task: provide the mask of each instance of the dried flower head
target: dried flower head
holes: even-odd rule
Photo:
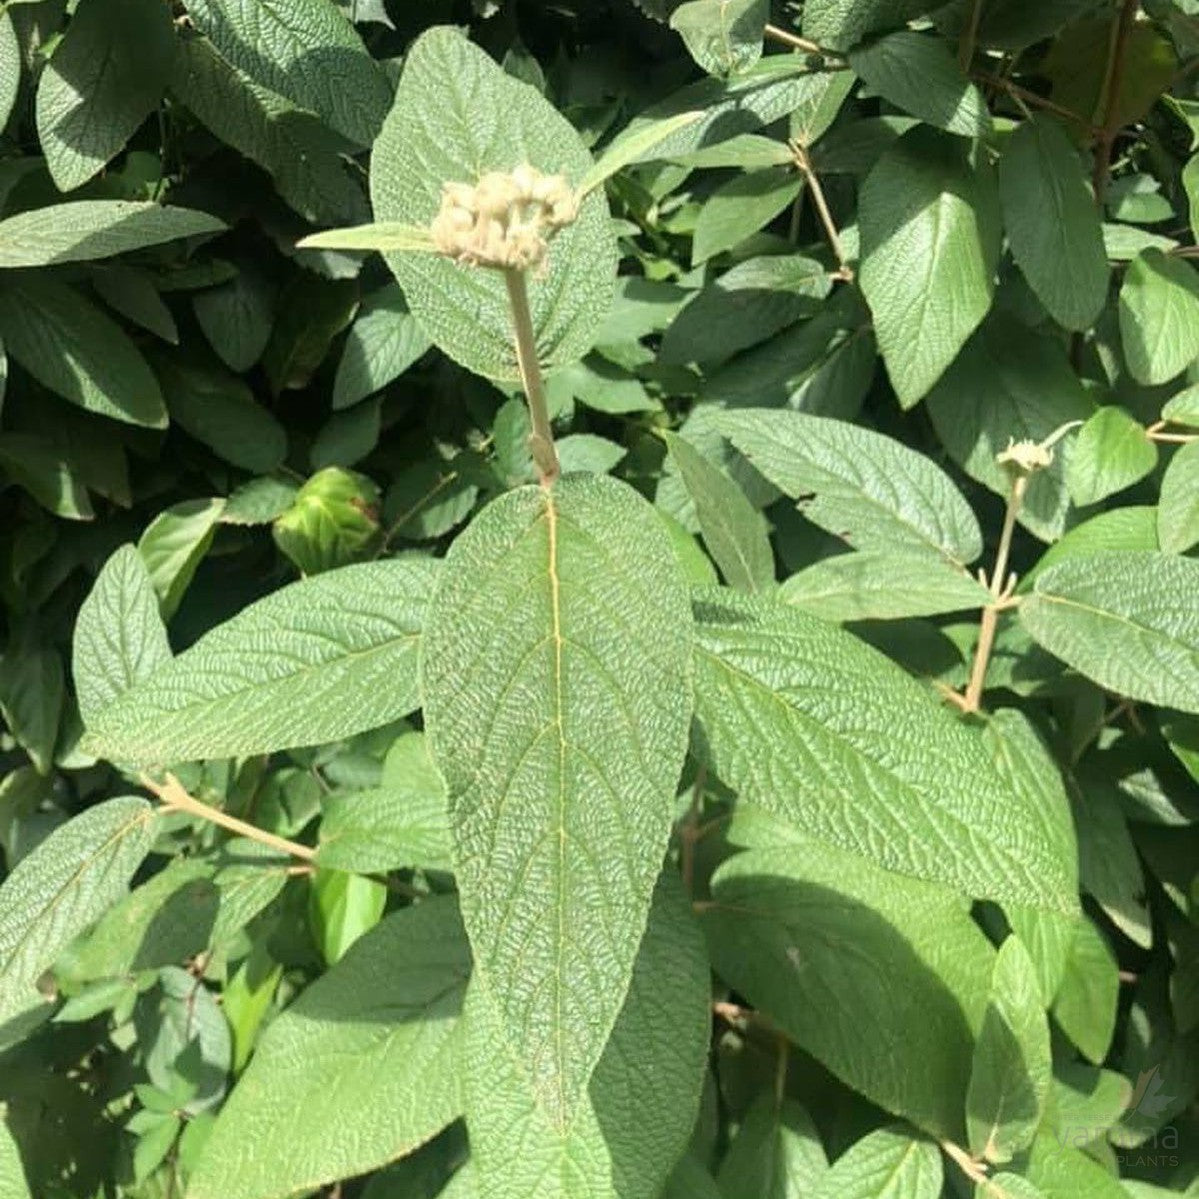
[[[1008,447],[996,456],[997,463],[1011,474],[1029,476],[1052,465],[1054,458],[1054,446],[1070,431],[1082,424],[1082,421],[1071,421],[1061,426],[1039,443],[1030,440],[1010,441]]]
[[[441,207],[431,225],[431,233],[438,252],[459,261],[497,268],[524,270],[539,267],[544,261],[550,238],[560,229],[576,220],[579,200],[564,177],[545,174],[526,163],[510,172],[488,172],[473,185],[459,182],[448,183],[443,187]]]

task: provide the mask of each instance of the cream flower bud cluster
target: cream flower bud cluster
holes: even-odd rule
[[[508,173],[488,172],[476,184],[448,183],[443,188],[441,208],[432,222],[431,232],[437,251],[460,261],[498,268],[531,269],[543,263],[550,236],[575,220],[578,210],[577,197],[563,176],[547,175],[525,164]]]

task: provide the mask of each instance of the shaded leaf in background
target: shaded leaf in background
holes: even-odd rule
[[[802,191],[804,181],[793,166],[779,166],[740,174],[723,184],[705,201],[695,225],[691,264],[698,265],[721,253],[732,249],[768,224],[788,207]]]
[[[272,1022],[247,1070],[222,1109],[188,1187],[191,1199],[226,1199],[233,1192],[245,1199],[276,1199],[384,1165],[428,1140],[462,1112],[458,1017],[470,968],[469,952],[452,898],[441,896],[391,915],[353,946],[349,953]]]
[[[132,424],[164,429],[168,415],[157,382],[139,351],[117,324],[70,286],[45,275],[30,274],[0,279],[0,334],[9,353],[43,385],[86,410]]]
[[[347,337],[334,381],[332,404],[334,410],[348,408],[397,379],[427,351],[432,344],[410,312],[398,285],[392,284],[380,289],[365,301]]]
[[[53,767],[55,749],[65,695],[62,661],[56,649],[40,640],[31,632],[13,636],[0,660],[0,712],[12,737],[27,752],[40,773],[49,774]]]
[[[48,168],[59,191],[71,191],[88,181],[112,159],[159,103],[171,73],[175,49],[175,33],[169,9],[157,0],[84,0],[40,76],[36,101],[37,130]]]
[[[284,200],[304,218],[327,223],[348,223],[367,219],[369,213],[362,187],[352,178],[343,157],[348,148],[343,138],[324,126],[317,117],[246,77],[219,54],[207,39],[184,32],[181,36],[170,90],[207,129],[268,172]]]
[[[719,568],[727,584],[742,591],[752,592],[772,589],[774,582],[774,558],[765,521],[733,480],[683,438],[671,433],[663,433],[668,449],[676,464],[683,482],[695,504],[697,517],[706,547]]]
[[[1011,487],[1011,479],[995,459],[1013,440],[1041,441],[1068,422],[1088,419],[1096,407],[1072,369],[1063,350],[1054,340],[1021,327],[1009,317],[995,317],[973,336],[925,404],[938,436],[953,460],[972,478],[1006,499]],[[1030,480],[1019,516],[1020,523],[1044,541],[1054,540],[1063,532],[1068,505],[1063,451],[1059,448],[1051,467],[1040,471]],[[1018,356],[1009,352],[1011,345],[1020,345]]]
[[[36,984],[61,951],[120,897],[148,851],[155,832],[152,809],[144,800],[130,797],[107,800],[60,827],[11,871],[0,888],[0,908],[5,916],[0,928],[0,1042],[7,1045],[19,1026],[49,1009]]]
[[[192,306],[203,333],[216,353],[231,370],[245,372],[259,361],[269,341],[274,317],[275,292],[270,283],[252,268],[244,268],[229,282],[197,292],[192,301]]]
[[[366,147],[375,140],[390,105],[392,93],[381,65],[370,56],[351,23],[332,5],[319,0],[289,0],[286,9],[247,0],[188,0],[188,15],[228,62],[251,79],[317,116],[353,144]]]
[[[891,34],[858,48],[849,55],[850,67],[870,88],[899,109],[947,131],[969,138],[984,136],[990,128],[990,117],[981,93],[968,79],[945,42],[935,37],[906,30]]]
[[[137,550],[145,564],[151,583],[158,598],[162,618],[168,622],[177,609],[201,561],[210,548],[224,504],[223,499],[185,501],[164,510],[147,526],[138,542]]]
[[[724,76],[744,71],[761,58],[764,26],[769,15],[769,0],[689,0],[673,10],[670,16],[670,26],[680,33],[689,52],[699,65],[710,74]]]
[[[251,472],[266,474],[281,466],[287,450],[287,434],[277,418],[257,402],[249,386],[240,378],[214,365],[201,365],[163,358],[154,360],[154,366],[171,418],[198,441],[208,446],[222,459]]]
[[[960,1138],[974,1033],[982,1020],[992,950],[968,917],[968,904],[949,889],[884,874],[873,864],[814,841],[742,853],[724,863],[714,878],[713,900],[700,909],[714,965],[724,979],[809,1054],[874,1103],[941,1137]],[[847,988],[856,996],[853,1009],[821,998]],[[859,952],[845,955],[843,945],[854,944]]]
[[[1042,117],[1023,122],[1011,135],[999,163],[998,179],[1005,227],[1015,260],[1048,313],[1066,329],[1085,330],[1097,319],[1106,299],[1110,274],[1095,200],[1079,169],[1079,156],[1061,126],[1054,120]]]

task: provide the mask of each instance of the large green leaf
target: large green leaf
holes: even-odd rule
[[[1049,1027],[1034,964],[1018,937],[1010,936],[1000,948],[991,977],[991,995],[975,1047],[970,1083],[967,1094],[967,1121],[970,1148],[975,1155],[994,1163],[1007,1162],[1031,1143],[1042,1120],[1052,1081],[1052,1058]]]
[[[680,33],[689,52],[699,65],[710,74],[724,76],[741,72],[754,65],[761,56],[764,27],[769,14],[769,0],[688,0],[671,14],[669,25]]]
[[[1199,356],[1199,277],[1188,262],[1151,248],[1140,253],[1129,265],[1120,291],[1119,306],[1119,323],[1125,358],[1132,376],[1143,384],[1162,384],[1175,377]]]
[[[181,238],[222,232],[226,226],[216,218],[191,209],[138,202],[96,200],[80,201],[34,209],[0,221],[0,268],[32,267],[103,258]]]
[[[1069,329],[1084,330],[1096,320],[1106,300],[1110,272],[1104,247],[1099,214],[1080,167],[1079,156],[1061,126],[1055,120],[1038,118],[1022,122],[1009,138],[998,167],[999,190],[1005,225],[1014,258],[1040,301],[1055,321]]]
[[[79,609],[74,632],[72,673],[81,717],[87,724],[100,717],[110,704],[171,659],[171,652],[152,583],[143,558],[133,546],[127,545],[117,550],[106,562],[91,591]]]
[[[798,835],[777,848],[742,852],[723,864],[713,879],[713,900],[700,905],[713,962],[722,979],[775,1022],[795,1043],[869,1100],[941,1137],[960,1138],[974,1036],[982,1020],[993,951],[969,916],[969,903],[946,887],[893,876],[856,856]]]
[[[949,883],[969,895],[1027,902],[1072,912],[1077,882],[1072,833],[1067,813],[1040,810],[1006,787],[992,769],[975,733],[950,716],[915,680],[868,645],[836,627],[776,601],[709,589],[697,592],[697,711],[714,771],[741,795],[821,839],[902,874]]]
[[[687,593],[664,529],[655,511],[626,485],[604,477],[575,475],[549,489],[526,487],[510,492],[484,510],[452,545],[421,648],[426,726],[435,758],[447,780],[457,877],[478,971],[501,1016],[516,1057],[527,1065],[534,1095],[554,1123],[565,1128],[579,1104],[625,996],[670,826],[691,716],[691,637]]]
[[[726,82],[710,78],[684,87],[638,115],[622,134],[622,138],[635,139],[685,113],[701,112],[699,119],[675,130],[656,145],[655,154],[662,159],[672,159],[713,147],[785,117],[794,110],[810,87],[811,72],[801,56],[776,55],[765,58],[743,74]]]
[[[171,73],[175,49],[175,34],[170,9],[158,0],[86,0],[78,5],[66,31],[41,74],[36,101],[37,134],[52,178],[60,191],[70,191],[91,179],[124,147],[126,142],[157,106]]]
[[[323,122],[357,146],[369,146],[377,135],[391,103],[391,91],[381,65],[370,56],[350,21],[326,0],[188,0],[188,14],[228,62],[258,83],[320,117]]]
[[[246,1071],[222,1109],[187,1188],[188,1199],[278,1199],[377,1168],[414,1150],[462,1113],[459,1016],[470,968],[470,955],[452,897],[429,899],[387,917],[271,1023]]]
[[[720,415],[716,426],[755,467],[782,491],[798,501],[804,517],[859,549],[889,552],[900,550],[937,557],[960,567],[974,561],[982,552],[982,538],[976,517],[952,481],[928,457],[888,437],[840,420],[790,411],[741,409]]]
[[[872,90],[903,111],[950,132],[969,138],[981,137],[990,130],[990,117],[981,93],[968,79],[946,43],[940,37],[904,30],[887,36],[859,48],[849,55],[850,66]]]
[[[1068,422],[1087,419],[1096,408],[1056,340],[1030,331],[1008,317],[989,320],[970,341],[929,397],[926,407],[938,435],[951,457],[973,478],[1006,499],[1012,480],[995,459],[1014,440],[1040,441]],[[1042,540],[1053,540],[1062,534],[1069,505],[1065,481],[1064,454],[1059,450],[1052,465],[1031,478],[1019,516],[1021,523]],[[1011,353],[1014,345],[1020,346],[1020,354]]]
[[[41,274],[11,275],[0,281],[0,335],[8,352],[43,385],[86,410],[134,424],[163,429],[167,424],[167,414],[159,387],[144,358],[118,325],[72,287]]]
[[[156,829],[151,807],[142,799],[127,797],[112,799],[90,809],[59,828],[14,867],[0,888],[0,1044],[7,1044],[27,1023],[50,1010],[35,985],[65,947],[119,899],[150,847]]]
[[[806,36],[835,50],[846,50],[869,34],[881,30],[901,27],[930,8],[927,0],[808,0],[803,9],[803,30]]]
[[[205,37],[183,35],[170,88],[191,114],[218,138],[270,173],[282,198],[304,218],[327,223],[366,221],[369,211],[360,185],[352,177],[343,158],[347,147],[344,139],[321,123],[317,117],[245,76],[222,57]]]
[[[913,1137],[901,1128],[883,1128],[869,1134],[850,1147],[836,1162],[814,1194],[814,1199],[934,1199],[942,1193],[943,1171],[940,1154],[935,1143]]]
[[[748,592],[768,590],[774,585],[774,559],[764,518],[751,504],[738,484],[685,439],[672,433],[663,433],[664,438],[684,484],[693,501],[705,545],[729,585]]]
[[[1128,698],[1199,713],[1199,561],[1174,555],[1141,551],[1070,559],[1039,573],[1032,592],[1022,600],[1019,611],[1022,623],[1041,645],[1098,684]]]
[[[434,562],[410,557],[351,566],[287,586],[248,607],[115,701],[88,726],[88,741],[95,752],[114,759],[156,763],[260,753],[332,741],[404,716],[419,706],[416,672],[417,646],[434,582]]]
[[[826,557],[787,579],[778,594],[786,602],[823,619],[840,623],[872,619],[899,619],[981,608],[993,600],[988,590],[979,581],[954,565],[900,549],[896,552],[864,551]]]
[[[735,247],[761,230],[793,202],[803,189],[803,178],[792,165],[753,171],[735,177],[718,187],[704,203],[696,221],[693,240],[692,263],[698,265]]]
[[[475,182],[487,171],[507,172],[524,163],[550,174],[562,174],[576,187],[593,165],[575,129],[537,90],[511,76],[454,29],[438,27],[425,32],[408,52],[396,102],[372,154],[371,189],[377,219],[428,225],[440,207],[444,183]],[[453,262],[433,254],[394,253],[386,256],[417,319],[440,348],[467,367],[492,379],[519,380],[506,287],[500,272]],[[577,221],[552,239],[544,272],[530,273],[528,283],[538,354],[544,367],[551,368],[577,361],[589,350],[613,297],[616,251],[603,189],[596,189],[582,202]]]
[[[208,948],[220,900],[220,892],[212,881],[213,866],[196,858],[179,857],[131,892],[105,913],[81,947],[69,951],[58,967],[75,982],[118,978],[135,972],[179,964]]]
[[[332,407],[336,410],[348,408],[385,387],[401,375],[430,348],[431,343],[410,311],[398,285],[390,283],[365,301],[346,339],[334,381]]]
[[[377,789],[331,796],[323,806],[318,863],[333,869],[363,872],[384,872],[403,867],[445,870],[450,868],[450,835],[445,783],[430,756],[424,735],[410,731],[400,736],[388,752]]]
[[[701,937],[676,878],[665,875],[658,885],[626,998],[588,1087],[569,1124],[562,1129],[539,1102],[529,1070],[508,1041],[503,1020],[485,986],[473,983],[464,1010],[466,1116],[480,1199],[655,1199],[684,1149],[695,1123],[710,1033],[709,968]]]
[[[1157,518],[1158,539],[1163,550],[1170,553],[1185,553],[1199,542],[1199,440],[1179,447],[1167,467],[1162,478]]]
[[[223,460],[258,474],[267,474],[281,466],[287,451],[287,435],[280,421],[256,400],[250,387],[240,378],[216,366],[163,358],[154,360],[154,365],[171,418],[190,435],[209,447]]]
[[[147,526],[139,539],[137,549],[145,564],[152,584],[158,598],[162,618],[169,621],[177,609],[200,563],[212,545],[216,528],[224,507],[223,498],[187,500],[164,509]]]
[[[935,385],[990,308],[1000,237],[993,178],[968,162],[966,141],[920,127],[905,135],[882,157],[861,186],[859,213],[861,244],[860,284],[874,315],[874,329],[891,381],[903,407],[912,407]]]
[[[674,365],[697,363],[709,368],[726,361],[739,351],[771,339],[774,334],[806,316],[814,315],[831,290],[832,280],[824,265],[803,255],[765,255],[740,262],[702,290],[666,328],[658,358],[660,363]]]
[[[39,773],[49,774],[53,767],[65,695],[62,661],[56,649],[31,632],[12,638],[0,660],[0,715],[16,743],[26,750]]]
[[[1070,443],[1066,465],[1066,483],[1075,505],[1084,506],[1096,503],[1132,485],[1152,472],[1157,463],[1157,449],[1142,425],[1123,409],[1114,405],[1106,405],[1097,409]]]

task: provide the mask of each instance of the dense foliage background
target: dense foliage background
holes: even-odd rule
[[[1199,154],[1199,9],[1193,0],[957,0],[931,11],[919,0],[693,0],[472,0],[11,0],[0,15],[0,362],[0,715],[0,1199],[112,1196],[451,1195],[890,1199],[1101,1199],[1199,1192],[1199,841]],[[571,183],[617,138],[628,149],[534,280],[546,383],[562,471],[616,476],[653,503],[686,582],[708,587],[706,639],[719,663],[723,623],[762,619],[761,679],[800,713],[755,708],[748,684],[696,670],[697,714],[663,874],[629,994],[578,1119],[516,1103],[501,1014],[477,1003],[464,1048],[457,1027],[470,957],[457,918],[444,763],[431,760],[415,688],[398,659],[356,699],[317,679],[271,711],[228,713],[222,746],[276,719],[271,753],[213,757],[202,718],[162,722],[157,757],[81,736],[143,671],[300,576],[329,583],[277,608],[228,658],[316,653],[288,636],[308,612],[382,621],[428,597],[390,592],[371,564],[402,560],[418,582],[490,501],[536,479],[528,413],[502,315],[402,256],[296,245],[317,230],[385,220],[425,224],[462,144],[491,145],[509,170],[550,143]],[[617,693],[671,650],[669,613],[630,606],[663,559],[642,536],[643,505],[579,490],[579,512],[620,525],[629,584],[598,569],[592,602],[608,626],[644,623]],[[451,24],[566,118],[583,145],[544,118],[505,92],[454,37],[407,75],[409,110],[387,118],[413,40]],[[449,730],[454,686],[470,696],[469,623],[442,619],[425,673]],[[339,740],[321,735],[395,687],[413,691],[401,718]],[[169,767],[177,778],[153,827],[137,800]],[[1077,856],[1081,917],[1061,904]]]

